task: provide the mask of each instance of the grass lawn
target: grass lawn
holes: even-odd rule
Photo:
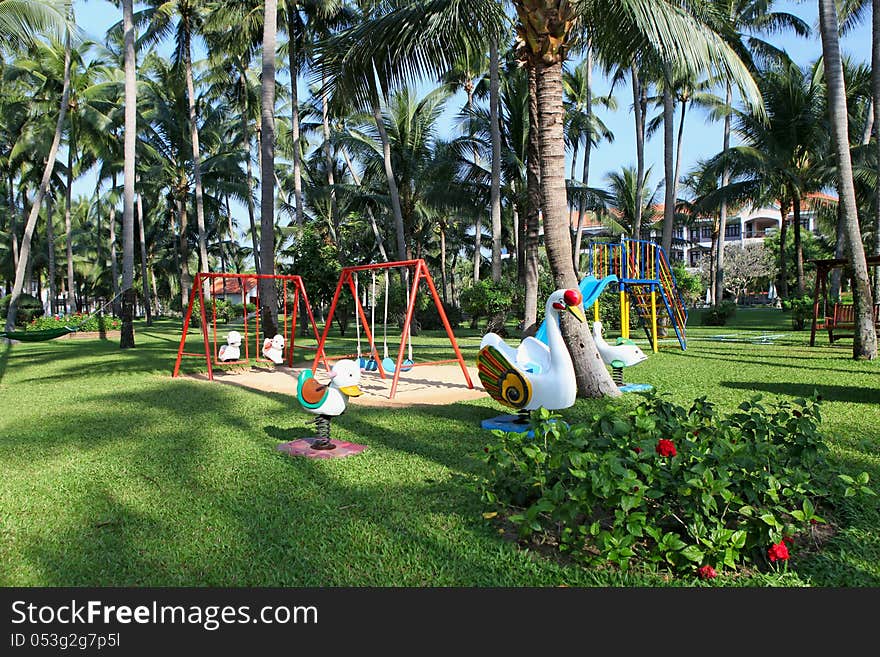
[[[480,420],[504,412],[493,400],[394,410],[357,407],[333,423],[333,437],[368,444],[366,453],[346,459],[293,459],[274,450],[277,443],[309,435],[308,416],[293,397],[170,377],[179,337],[178,322],[164,319],[150,328],[137,324],[137,349],[121,351],[115,341],[75,339],[0,347],[0,586],[556,586],[690,586],[698,581],[649,572],[584,567],[514,545],[483,520],[481,502],[473,484],[481,477],[483,447],[495,437],[479,428]],[[792,332],[786,315],[772,309],[741,309],[727,327],[701,327],[694,311],[688,351],[667,340],[661,352],[627,373],[627,381],[649,383],[683,405],[704,394],[728,411],[758,392],[769,398],[806,396],[816,390],[823,396],[823,426],[835,465],[850,473],[867,470],[876,489],[880,478],[880,364],[851,361],[849,339],[830,346],[822,333],[815,348],[807,347],[809,332]],[[880,508],[860,502],[842,508],[838,531],[819,554],[791,556],[789,573],[717,578],[715,585],[880,586]],[[419,335],[415,359],[450,358],[442,333]],[[575,421],[610,402],[581,400],[563,415]],[[467,362],[474,363],[479,338],[476,331],[458,330]],[[346,340],[335,339],[330,350],[352,352],[354,327]],[[199,369],[199,359],[184,359],[185,371]],[[763,333],[773,336],[770,344],[753,343]],[[195,351],[201,339],[196,332],[188,349]],[[627,395],[613,404],[633,404]]]

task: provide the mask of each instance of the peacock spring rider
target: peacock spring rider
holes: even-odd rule
[[[568,311],[583,323],[585,318],[582,306],[583,298],[578,289],[560,289],[553,292],[546,301],[545,310],[547,333],[547,344],[533,337],[527,337],[515,348],[507,345],[501,337],[494,333],[487,333],[482,339],[477,360],[479,378],[489,395],[498,402],[517,411],[516,423],[522,425],[528,423],[532,411],[542,407],[549,410],[563,409],[572,406],[576,398],[577,388],[574,366],[560,329],[560,313]]]

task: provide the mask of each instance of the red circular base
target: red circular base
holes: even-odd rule
[[[312,449],[311,444],[319,438],[314,437],[300,439],[290,442],[280,444],[275,448],[291,456],[303,456],[309,458],[318,458],[320,459],[345,457],[361,453],[366,449],[366,446],[344,441],[331,440],[331,442],[335,445],[335,449]]]

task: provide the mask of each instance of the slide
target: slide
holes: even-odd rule
[[[591,274],[583,278],[579,285],[579,288],[583,297],[583,308],[587,311],[595,302],[609,283],[618,282],[618,277],[613,274],[607,276],[599,280]],[[535,335],[535,338],[547,344],[546,329],[546,318]]]

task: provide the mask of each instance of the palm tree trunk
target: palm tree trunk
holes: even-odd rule
[[[872,0],[872,57],[871,80],[872,100],[871,107],[874,127],[877,128],[880,123],[880,0]],[[876,182],[873,225],[874,233],[873,255],[880,256],[880,176]],[[874,300],[880,299],[880,267],[874,266]],[[876,162],[880,163],[880,129],[876,129],[877,137],[875,144],[875,152]],[[870,130],[865,143],[870,143]]]
[[[474,245],[473,268],[473,280],[476,284],[480,279],[480,270],[482,259],[481,248],[482,226],[482,215],[477,211],[474,222]],[[466,105],[469,117],[469,135],[472,139],[474,132],[472,108],[473,110],[473,85],[469,79],[465,86],[465,91],[467,95],[467,101]],[[476,146],[473,146],[473,160],[475,167],[479,159]]]
[[[524,282],[525,286],[524,315],[524,329],[528,331],[537,322],[537,314],[539,275],[539,259],[538,255],[539,243],[541,196],[540,180],[541,152],[537,97],[537,74],[533,66],[528,66],[529,86],[529,125],[526,168],[527,189],[526,194],[526,212],[524,230]]]
[[[339,224],[335,186],[334,165],[334,161],[332,156],[330,140],[329,111],[328,99],[326,93],[322,93],[321,97],[322,113],[322,126],[324,142],[323,145],[323,151],[327,168],[327,177],[330,195],[331,205],[330,209],[331,219],[331,224],[333,228],[334,238],[339,245]],[[322,89],[324,86],[325,80],[322,75]]]
[[[671,80],[666,80],[662,93],[663,105],[664,153],[664,174],[665,184],[664,215],[661,236],[661,246],[671,259],[671,245],[673,233],[675,196],[675,164],[674,141],[674,124],[675,98],[670,88]]]
[[[71,63],[70,40],[70,28],[68,27],[65,38],[64,71],[63,84],[58,117],[54,134],[47,158],[40,184],[36,192],[26,225],[15,272],[15,278],[8,308],[5,326],[5,331],[14,331],[18,304],[24,283],[27,265],[30,260],[30,249],[33,235],[43,199],[48,189],[60,143],[67,112],[70,94],[70,69]]]
[[[439,230],[440,234],[441,266],[441,278],[442,294],[444,305],[448,305],[447,275],[446,238],[445,226],[441,223]]]
[[[275,251],[274,230],[274,174],[275,126],[274,116],[275,98],[275,61],[277,18],[277,0],[266,0],[264,8],[264,26],[263,33],[261,115],[261,224],[260,256],[263,274],[275,275],[274,255]],[[265,337],[272,338],[277,332],[277,295],[274,283],[271,279],[261,279],[259,284],[262,326]]]
[[[492,237],[492,278],[495,283],[500,283],[502,276],[502,264],[501,260],[502,240],[500,182],[501,172],[501,145],[499,107],[499,57],[497,40],[493,40],[490,45],[490,128],[492,152],[490,194]]]
[[[819,18],[826,82],[827,103],[837,167],[837,181],[839,200],[842,204],[848,256],[852,270],[855,329],[853,344],[853,358],[874,360],[877,355],[877,341],[873,317],[873,302],[864,248],[860,234],[849,144],[847,107],[840,51],[837,10],[833,0],[819,0]]]
[[[68,129],[67,178],[67,182],[65,190],[65,222],[67,279],[68,283],[68,287],[71,291],[75,289],[73,258],[71,215],[72,197],[73,167],[73,156],[75,149],[75,145],[69,142],[73,142],[73,128],[71,124]],[[70,294],[67,298],[67,306],[66,311],[67,315],[71,315],[76,309],[76,305],[74,295]]]
[[[373,99],[372,111],[382,145],[383,153],[383,162],[388,185],[396,236],[397,251],[399,260],[407,260],[407,237],[402,212],[399,192],[393,169],[390,141],[388,137],[378,99]]]
[[[714,303],[719,304],[723,299],[724,271],[724,250],[725,244],[723,238],[718,243],[715,265],[715,294]],[[731,130],[730,114],[726,111],[724,120],[723,153],[725,157],[729,151]],[[720,210],[720,223],[725,232],[728,212],[726,200],[722,199]],[[725,187],[730,183],[730,170],[725,166],[721,179],[721,186]],[[725,107],[729,108],[732,101],[732,85],[727,82]],[[784,256],[781,256],[780,265],[780,276],[784,281]],[[784,236],[785,215],[782,220],[781,238]],[[782,292],[780,287],[780,295],[785,296]]]
[[[189,270],[189,256],[187,236],[188,220],[187,204],[185,200],[178,198],[176,202],[177,206],[179,222],[178,249],[180,288],[182,308],[185,312],[189,299],[190,290],[192,283],[192,277]]]
[[[53,219],[53,205],[50,197],[47,201],[47,222],[46,231],[48,255],[48,289],[49,287],[50,312],[54,315],[56,311],[56,282],[55,245]]]
[[[137,95],[135,33],[133,21],[133,0],[123,0],[124,60],[124,92],[125,98],[124,127],[123,246],[122,285],[123,294],[120,348],[133,348],[135,344],[133,321],[136,293],[133,286],[134,274],[134,217],[135,169],[137,126]]]
[[[198,241],[200,270],[204,272],[210,271],[207,252],[207,237],[204,211],[203,188],[201,174],[199,134],[196,112],[195,97],[191,53],[191,34],[190,29],[184,29],[184,58],[190,130],[191,134],[193,158],[193,170],[195,193],[196,216],[198,232]]]
[[[152,326],[152,312],[149,293],[147,271],[147,247],[145,239],[145,220],[143,212],[142,198],[142,194],[137,194],[136,201],[140,246],[141,273],[142,285],[142,300],[145,311],[146,326]]]
[[[837,208],[835,259],[843,259],[846,255],[846,237],[845,226],[842,203],[838,203]],[[836,268],[830,271],[830,284],[829,297],[831,301],[838,302],[840,298],[841,284],[843,268]]]
[[[289,37],[288,48],[288,58],[291,92],[291,120],[293,159],[294,193],[295,205],[295,218],[297,225],[303,225],[303,210],[301,148],[301,141],[298,99],[298,69],[296,65],[296,53],[294,47],[293,25],[296,21],[297,3],[289,1],[286,4],[288,33]]]
[[[641,231],[644,180],[645,170],[644,154],[645,134],[642,100],[644,93],[637,67],[633,65],[631,70],[633,101],[633,110],[636,132],[637,174],[635,197],[634,217],[631,238],[640,239]]]
[[[804,269],[802,245],[801,230],[801,208],[800,197],[797,192],[792,191],[793,218],[795,258],[796,266],[796,277],[797,295],[799,298],[804,296]]]
[[[779,278],[779,283],[778,288],[780,296],[784,298],[788,297],[787,260],[786,245],[788,221],[787,219],[790,207],[790,202],[786,199],[780,199],[780,214],[781,218],[780,231]]]
[[[111,288],[113,296],[116,297],[119,292],[119,281],[117,260],[116,239],[116,208],[115,203],[111,203],[108,222],[109,226],[109,250],[111,262]],[[112,312],[114,316],[120,316],[120,303],[117,299],[111,306]]]
[[[256,227],[255,206],[253,195],[253,180],[252,161],[250,151],[249,116],[249,107],[246,71],[242,70],[240,76],[243,98],[242,125],[243,140],[245,145],[246,155],[247,195],[247,206],[255,270],[258,276],[262,272],[260,260],[260,249]]]
[[[574,263],[576,274],[580,279],[580,271],[582,232],[585,213],[585,201],[581,198],[578,211],[577,229],[575,234],[574,257]],[[592,94],[591,90],[592,58],[589,41],[585,50],[584,66],[586,79],[585,102],[585,112],[592,123]],[[593,138],[592,132],[588,132],[585,138],[582,175],[582,183],[585,187],[589,185],[589,175],[590,161]]]
[[[541,144],[540,167],[545,246],[549,262],[557,287],[576,288],[578,284],[571,258],[571,241],[565,183],[565,152],[563,122],[564,117],[561,61],[549,64],[536,60],[536,75],[538,122]],[[572,357],[580,396],[586,397],[617,396],[621,394],[602,361],[586,324],[565,318],[561,323],[563,335]]]

